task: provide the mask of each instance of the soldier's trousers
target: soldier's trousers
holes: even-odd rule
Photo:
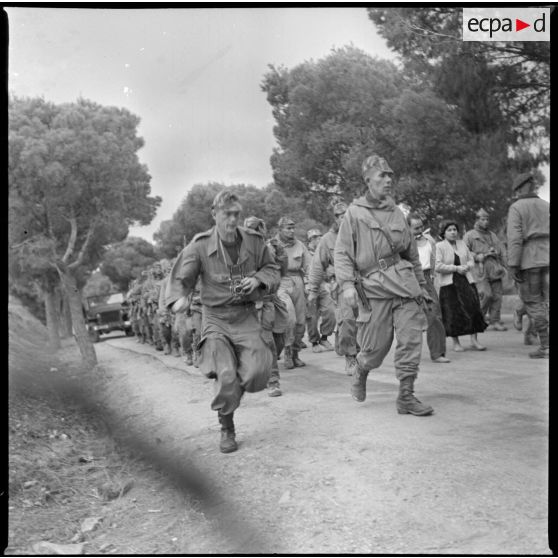
[[[549,290],[549,267],[542,267],[523,270],[522,273],[524,281],[518,284],[519,295],[525,306],[525,309],[531,321],[533,330],[539,337],[540,344],[542,349],[549,349],[549,329],[548,312]]]
[[[427,330],[426,337],[431,359],[434,360],[446,354],[446,332],[443,324],[439,299],[434,285],[432,279],[431,272],[427,269],[424,273],[426,283],[425,287],[433,302],[425,302],[424,309],[427,321]]]
[[[361,368],[368,370],[379,368],[391,347],[395,333],[396,343],[394,358],[396,377],[399,381],[408,377],[417,377],[421,355],[423,338],[423,330],[426,325],[426,320],[422,306],[413,299],[396,297],[391,299],[368,299],[372,311],[366,313],[359,302],[359,315],[357,319],[357,341],[360,347],[360,351],[357,356],[357,360]]]
[[[307,317],[306,322],[309,341],[313,344],[319,343],[321,336],[327,337],[332,334],[336,326],[335,305],[326,287],[322,284],[319,289],[318,296],[314,301],[307,303]],[[321,317],[321,323],[318,328],[318,323]]]
[[[345,301],[342,294],[338,297],[337,318],[337,331],[335,339],[335,350],[338,355],[343,356],[355,356],[358,351],[356,338],[357,336],[357,326],[356,319],[358,315],[358,310],[349,306]]]
[[[494,281],[485,280],[485,289],[479,289],[479,297],[481,306],[481,310],[484,316],[489,312],[489,323],[492,324],[499,323],[501,318],[501,310],[503,298],[503,287],[502,280],[500,279]]]
[[[301,340],[304,335],[306,314],[306,301],[302,277],[298,276],[287,276],[282,278],[277,294],[279,298],[285,305],[287,309],[288,317],[287,327],[285,331],[285,346],[290,346]]]
[[[265,341],[272,351],[273,360],[268,383],[268,387],[275,386],[279,386],[280,378],[278,363],[277,358],[283,348],[284,338],[284,331],[288,323],[282,319],[281,310],[285,308],[281,300],[274,298],[264,301],[260,312],[260,321],[262,329],[262,335]],[[279,303],[279,310],[277,305]]]
[[[213,307],[203,306],[202,329],[202,337],[199,345],[200,351],[199,368],[207,377],[216,379],[215,386],[215,396],[211,404],[211,409],[227,415],[232,413],[238,408],[243,392],[257,392],[266,388],[270,375],[273,359],[272,351],[262,335],[262,328],[258,319],[257,312],[253,304],[235,306]]]

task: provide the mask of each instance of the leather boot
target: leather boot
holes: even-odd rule
[[[366,398],[366,384],[367,378],[369,371],[362,368],[357,362],[356,366],[353,369],[353,379],[351,387],[351,395],[353,399],[359,402],[364,402]]]
[[[284,349],[284,365],[286,369],[293,369],[295,366],[293,360],[293,351],[292,346],[285,346]]]
[[[414,395],[414,377],[408,377],[400,380],[399,395],[396,401],[397,410],[399,414],[412,414],[418,416],[424,416],[432,414],[434,410],[431,406],[422,404]]]
[[[230,453],[236,451],[238,448],[235,438],[235,431],[233,419],[233,413],[226,415],[222,415],[220,412],[218,415],[219,421],[221,425],[221,430],[220,451],[223,453]]]
[[[298,357],[298,349],[293,348],[292,353],[292,362],[293,360],[294,367],[304,367],[305,363]]]

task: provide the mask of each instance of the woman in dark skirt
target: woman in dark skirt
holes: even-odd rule
[[[439,297],[443,322],[448,337],[452,337],[454,351],[460,352],[464,350],[459,341],[459,335],[470,335],[471,349],[483,351],[487,348],[478,343],[477,334],[488,328],[482,313],[478,294],[471,271],[474,265],[474,260],[472,255],[464,242],[458,238],[458,227],[455,221],[449,220],[442,223],[440,233],[444,240],[436,244],[436,271],[440,288]]]

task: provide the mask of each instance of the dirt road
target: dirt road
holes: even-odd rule
[[[550,554],[547,536],[548,434],[548,361],[531,361],[518,331],[483,333],[487,352],[450,353],[451,365],[432,364],[425,349],[416,388],[418,397],[436,408],[431,418],[396,414],[394,403],[397,390],[391,352],[382,368],[369,375],[367,401],[358,405],[348,394],[350,380],[343,373],[343,359],[331,352],[314,355],[308,349],[300,353],[308,366],[290,371],[281,370],[283,397],[269,398],[265,392],[246,395],[236,416],[238,452],[225,455],[218,452],[219,425],[209,406],[213,383],[175,357],[164,355],[125,337],[108,337],[96,346],[99,359],[108,376],[107,397],[126,428],[133,429],[187,470],[201,472],[212,496],[205,512],[214,514],[223,530],[212,553],[301,553]]]

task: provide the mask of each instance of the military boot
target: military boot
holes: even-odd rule
[[[305,363],[298,357],[298,349],[293,349],[292,352],[292,360],[295,368],[296,367],[304,367]]]
[[[353,369],[353,381],[351,387],[351,395],[356,401],[360,402],[364,402],[366,398],[366,384],[367,378],[369,371],[362,368],[357,362],[355,367]]]
[[[402,380],[400,380],[399,395],[396,401],[396,407],[399,414],[412,414],[418,416],[424,416],[432,414],[434,410],[431,406],[422,404],[414,395],[414,377],[407,377]]]
[[[238,448],[235,438],[235,429],[233,419],[233,413],[227,415],[223,415],[219,412],[218,416],[221,427],[221,432],[220,451],[223,453],[230,453],[236,451]]]
[[[284,365],[286,369],[293,369],[295,366],[293,359],[293,350],[292,346],[285,346],[284,349]]]
[[[185,356],[185,362],[187,366],[191,366],[194,364],[193,357],[191,349],[190,351],[186,351]]]

